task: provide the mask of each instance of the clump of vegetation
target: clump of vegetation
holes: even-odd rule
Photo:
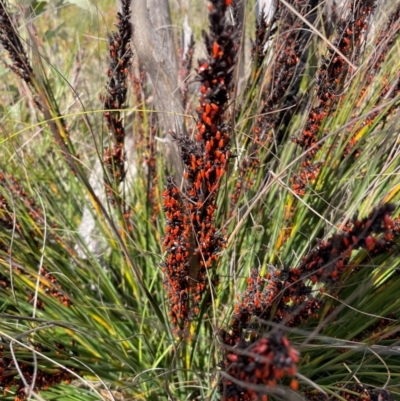
[[[337,3],[312,0],[281,0],[248,4],[238,0],[218,0],[190,5],[207,13],[208,27],[200,25],[201,16],[191,15],[185,21],[179,46],[171,26],[183,23],[185,9],[160,1],[156,12],[152,1],[121,0],[118,12],[92,19],[115,25],[114,32],[95,32],[96,24],[80,27],[78,15],[93,16],[94,6],[85,12],[63,0],[55,3],[33,2],[28,8],[0,1],[0,41],[2,48],[1,118],[2,156],[0,163],[0,286],[1,297],[0,384],[5,400],[219,400],[223,401],[278,400],[364,400],[379,401],[400,399],[400,348],[399,199],[400,195],[398,130],[400,95],[399,57],[400,3],[357,0]],[[105,1],[96,11],[107,12],[113,6]],[[94,36],[106,35],[108,40],[92,42]],[[86,33],[75,41],[73,31]]]

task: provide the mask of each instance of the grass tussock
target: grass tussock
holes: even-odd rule
[[[400,399],[400,300],[399,247],[400,226],[399,71],[400,3],[365,0],[334,2],[280,0],[263,9],[262,3],[221,0],[193,3],[193,10],[203,10],[185,17],[186,7],[160,2],[157,13],[149,0],[150,13],[128,0],[120,1],[118,11],[107,0],[87,9],[68,1],[22,4],[0,1],[1,82],[0,101],[1,158],[0,163],[0,386],[5,400],[208,400],[213,401],[292,400],[385,401]],[[131,23],[133,10],[144,19],[141,31]],[[150,38],[148,52],[143,56],[143,43]]]

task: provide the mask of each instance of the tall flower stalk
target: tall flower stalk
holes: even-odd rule
[[[199,61],[198,75],[197,79],[200,83],[200,93],[196,110],[198,115],[194,139],[176,132],[175,137],[178,142],[185,169],[184,176],[185,181],[182,190],[171,179],[164,194],[164,206],[168,220],[164,245],[167,255],[163,270],[166,277],[166,285],[172,308],[172,322],[182,328],[186,327],[192,318],[199,313],[199,306],[203,296],[209,288],[209,270],[217,259],[219,251],[223,249],[225,240],[221,231],[214,223],[217,196],[231,156],[230,148],[231,130],[227,121],[227,112],[229,96],[233,88],[233,75],[238,45],[238,36],[227,17],[228,1],[216,1],[211,2],[209,6],[209,16],[210,28],[209,33],[202,32],[208,57]]]

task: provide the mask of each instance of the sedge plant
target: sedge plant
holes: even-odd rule
[[[153,68],[151,57],[143,57],[144,32],[135,21],[135,1],[121,0],[118,9],[109,1],[85,4],[74,1],[16,3],[0,0],[1,83],[0,236],[0,384],[4,400],[216,400],[227,401],[268,400],[400,400],[400,284],[399,249],[400,154],[399,141],[400,1],[355,0],[326,2],[315,0],[277,0],[271,3],[234,0],[195,1],[179,8],[173,1],[165,8],[176,27],[184,23],[182,44],[173,38],[182,31],[153,30],[151,54],[160,41],[177,53]],[[150,0],[147,26],[156,25],[157,14]]]

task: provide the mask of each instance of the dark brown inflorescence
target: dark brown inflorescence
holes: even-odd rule
[[[293,378],[297,371],[297,365],[299,361],[299,352],[291,346],[285,335],[280,332],[271,332],[269,336],[260,338],[255,341],[240,341],[235,348],[226,351],[226,359],[220,365],[223,372],[223,378],[219,384],[219,390],[222,396],[221,401],[244,401],[257,400],[268,401],[268,395],[286,375],[292,378],[291,384],[292,389],[297,390],[298,386],[297,380]]]
[[[41,278],[40,283],[40,288],[44,290],[44,293],[48,296],[56,299],[60,303],[66,307],[69,307],[73,305],[73,303],[66,293],[63,290],[62,286],[55,277],[44,268],[42,267],[40,270],[40,274]],[[41,296],[39,299],[38,295],[28,291],[27,302],[33,305],[40,310],[44,310],[46,305]],[[25,275],[28,279],[33,280],[33,277],[27,272],[21,269],[16,269],[17,274],[21,274]]]
[[[278,307],[274,317],[276,321],[282,322],[288,325],[294,325],[293,316],[305,313],[304,317],[310,317],[319,309],[320,301],[314,299],[311,295],[311,288],[306,282],[315,283],[332,284],[338,281],[343,273],[348,267],[352,251],[360,248],[364,249],[372,256],[391,251],[394,241],[400,234],[400,223],[399,219],[392,220],[391,215],[395,207],[390,204],[385,204],[373,210],[367,217],[360,219],[355,216],[350,224],[339,234],[335,234],[326,241],[321,242],[317,248],[305,257],[299,266],[278,272],[273,270],[266,275],[265,279],[258,276],[257,271],[253,271],[243,300],[235,309],[233,329],[238,339],[240,333],[236,327],[246,328],[252,316],[266,318],[272,302],[279,302]]]
[[[274,20],[279,22],[279,32],[275,41],[271,44],[273,52],[273,71],[271,71],[271,80],[263,91],[263,99],[262,108],[256,124],[253,130],[256,136],[271,138],[275,130],[274,139],[280,143],[282,135],[280,125],[284,120],[287,121],[296,108],[294,107],[298,101],[292,94],[297,92],[300,84],[300,77],[304,68],[310,34],[304,22],[292,12],[288,10],[286,6],[278,2]],[[300,1],[293,0],[288,1],[299,14],[307,16],[308,22],[314,22],[316,15],[316,7],[318,3],[316,0],[312,0]]]
[[[278,294],[282,287],[281,281],[279,278],[280,272],[272,268],[266,277],[261,277],[258,269],[252,269],[250,277],[247,280],[247,289],[242,295],[242,300],[236,304],[231,327],[231,332],[228,334],[223,332],[223,339],[224,343],[233,346],[241,340],[249,325],[252,318],[257,317],[263,319],[268,319],[271,311],[271,307]]]
[[[62,118],[50,89],[48,86],[44,86],[43,77],[37,78],[30,64],[15,25],[12,21],[9,13],[6,7],[6,1],[0,0],[0,41],[8,53],[11,63],[7,65],[15,75],[27,83],[33,95],[33,101],[38,110],[42,113],[52,133],[56,144],[61,148],[68,163],[74,173],[78,171],[71,156],[71,144],[69,138],[69,134],[64,119]],[[32,41],[37,39],[33,34],[31,36]],[[58,119],[54,118],[57,115]]]
[[[314,317],[318,318],[318,312],[323,304],[321,300],[314,296],[312,285],[317,284],[332,285],[339,280],[343,273],[355,267],[349,265],[352,251],[358,249],[364,249],[372,256],[384,253],[390,252],[393,246],[395,238],[400,237],[400,220],[390,218],[395,208],[390,204],[384,204],[371,212],[367,217],[360,219],[356,216],[345,228],[342,233],[331,236],[328,240],[321,242],[315,250],[306,256],[296,268],[286,268],[279,271],[272,267],[263,277],[258,269],[252,269],[251,274],[247,281],[247,288],[235,306],[233,317],[229,331],[221,330],[220,335],[221,341],[227,348],[222,366],[225,372],[236,379],[230,382],[229,393],[225,374],[220,389],[228,400],[252,400],[258,399],[249,387],[244,393],[242,387],[237,385],[237,380],[253,383],[251,374],[248,378],[246,370],[240,369],[236,370],[231,368],[232,363],[238,362],[243,342],[250,334],[254,342],[258,342],[259,332],[263,332],[263,321],[273,321],[284,327],[298,327],[309,319]],[[292,363],[297,364],[298,359],[294,358]],[[250,391],[250,396],[245,392]]]
[[[298,108],[300,98],[294,95],[298,90],[304,68],[310,34],[308,28],[304,22],[282,4],[277,2],[277,9],[271,22],[271,27],[267,27],[263,14],[258,20],[256,32],[256,40],[252,51],[256,61],[256,66],[265,59],[267,53],[271,58],[272,62],[264,68],[271,69],[271,78],[266,85],[262,93],[262,105],[252,130],[252,142],[247,155],[242,159],[240,167],[239,178],[231,198],[231,209],[232,213],[240,197],[252,184],[252,178],[260,163],[259,156],[260,150],[272,142],[277,146],[281,143],[286,131],[287,123]],[[302,15],[306,15],[309,22],[314,22],[316,15],[316,0],[309,0],[300,2],[292,0],[288,2]],[[274,30],[274,26],[279,20],[279,30],[275,33],[276,38],[270,41],[269,48],[267,48],[270,30]],[[256,74],[262,71],[259,66],[255,71]]]
[[[266,56],[266,50],[267,42],[269,38],[269,30],[270,24],[268,24],[263,9],[258,20],[257,18],[256,25],[255,39],[252,43],[251,53],[251,57],[253,62],[254,73],[258,73],[262,67],[264,60]]]
[[[58,300],[62,304],[67,307],[69,307],[73,305],[72,301],[64,291],[63,292],[62,286],[58,281],[55,276],[50,273],[43,267],[40,272],[40,273],[44,280],[42,280],[41,286],[44,290],[45,294]]]
[[[284,280],[283,289],[280,295],[278,310],[275,319],[291,326],[296,326],[317,312],[322,303],[311,295],[311,288],[307,283],[315,284],[319,283],[331,285],[338,281],[344,272],[348,269],[352,251],[358,249],[364,249],[372,256],[385,252],[390,252],[393,245],[393,241],[400,233],[398,222],[390,217],[394,209],[394,205],[386,204],[373,210],[367,217],[360,219],[355,216],[350,224],[339,234],[335,234],[326,241],[321,242],[317,248],[305,257],[298,267],[282,271],[281,275]]]
[[[5,65],[12,70],[15,74],[29,84],[31,83],[31,79],[33,72],[20,38],[16,30],[6,7],[7,2],[4,0],[0,0],[0,42],[8,53],[11,61]]]
[[[114,199],[114,192],[119,183],[124,180],[125,174],[125,160],[124,145],[125,131],[121,114],[121,109],[125,108],[127,89],[128,86],[127,81],[129,70],[131,66],[133,53],[132,52],[131,42],[133,31],[132,25],[130,19],[131,12],[130,7],[131,2],[127,0],[121,1],[121,11],[117,15],[117,24],[118,32],[113,32],[109,37],[109,43],[110,65],[107,74],[109,78],[107,86],[107,93],[103,99],[105,112],[104,115],[110,135],[109,141],[112,143],[112,147],[106,146],[103,152],[103,161],[109,173],[109,177],[106,184],[108,196],[111,200]]]
[[[175,186],[171,178],[168,180],[167,187],[163,194],[164,201],[163,201],[167,222],[165,237],[163,243],[163,250],[167,252],[167,256],[162,268],[165,279],[165,286],[167,290],[167,294],[170,304],[170,309],[169,314],[174,325],[183,328],[188,320],[189,314],[189,283],[190,273],[189,256],[191,228],[188,214],[186,210],[182,209],[182,196],[179,189]]]
[[[380,33],[376,42],[378,45],[377,56],[369,58],[367,77],[366,75],[365,85],[362,89],[356,106],[355,117],[360,113],[359,107],[367,100],[370,89],[382,64],[388,55],[391,47],[400,34],[400,3],[390,15],[386,27]],[[352,153],[354,157],[358,157],[361,151],[357,148],[354,152],[354,150],[364,127],[372,125],[378,117],[383,120],[387,118],[389,114],[393,112],[396,107],[395,105],[387,111],[382,119],[382,113],[378,110],[368,113],[365,119],[359,124],[357,124],[357,130],[348,141],[343,153],[343,158]],[[385,76],[382,80],[384,84],[379,95],[380,101],[385,102],[398,96],[400,89],[400,85],[397,81],[396,89],[391,91],[391,86]],[[352,124],[348,129],[349,133],[354,128]]]
[[[182,328],[189,316],[189,309],[196,314],[203,295],[206,291],[208,280],[208,270],[218,257],[218,253],[224,246],[224,238],[215,225],[214,220],[216,201],[222,178],[227,170],[230,156],[230,129],[227,123],[226,111],[228,104],[229,95],[233,87],[233,73],[238,45],[236,32],[226,16],[227,8],[230,4],[230,0],[212,0],[209,5],[210,33],[203,33],[208,57],[199,61],[198,78],[200,85],[199,104],[197,108],[198,118],[194,140],[182,135],[175,135],[179,145],[185,168],[185,185],[182,193],[170,180],[164,199],[164,205],[167,215],[167,234],[163,244],[167,252],[167,258],[163,268],[168,276],[175,271],[173,277],[166,277],[170,287],[174,288],[172,304],[179,294],[184,294],[182,298],[189,305],[188,285],[184,280],[189,281],[191,308],[179,308],[181,314],[186,311],[178,325]],[[176,270],[176,249],[182,249],[183,260],[178,262],[185,267],[186,276]],[[180,277],[178,284],[171,284],[176,275]],[[191,239],[186,238],[190,233]],[[170,205],[170,199],[174,199]]]
[[[52,386],[58,385],[62,382],[70,382],[72,378],[72,375],[64,369],[62,369],[55,367],[52,372],[47,372],[36,368],[34,358],[24,358],[24,362],[18,362],[18,371],[16,367],[14,358],[5,356],[5,347],[0,345],[0,386],[5,394],[11,387],[16,387],[16,392],[15,401],[25,401],[28,397],[28,392],[24,382],[20,377],[19,370],[22,374],[24,379],[27,384],[32,387],[33,391],[37,392],[40,390],[47,390]],[[40,344],[35,347],[38,351],[43,352],[43,348]],[[74,367],[69,369],[73,371]]]
[[[197,108],[198,118],[196,138],[196,147],[202,150],[202,155],[199,159],[197,152],[190,153],[190,162],[185,154],[187,149],[182,146],[182,154],[187,161],[186,166],[186,177],[188,181],[188,187],[190,218],[194,228],[196,249],[195,254],[199,262],[194,299],[196,305],[207,288],[207,270],[217,258],[217,253],[224,245],[224,238],[214,225],[214,217],[216,206],[216,199],[221,183],[222,178],[227,169],[230,156],[230,129],[227,123],[226,109],[228,105],[229,95],[233,88],[233,74],[238,46],[236,33],[226,17],[227,8],[230,4],[230,0],[213,0],[209,6],[210,34],[203,34],[208,54],[208,59],[199,61],[198,75],[201,85],[200,89],[199,104]]]
[[[317,76],[316,96],[317,104],[313,106],[310,112],[304,129],[301,135],[293,140],[295,143],[307,152],[300,174],[291,179],[294,191],[300,195],[304,195],[306,184],[314,182],[320,170],[321,164],[314,164],[313,161],[320,147],[318,144],[318,133],[322,125],[323,120],[334,110],[334,106],[340,98],[340,94],[345,82],[347,76],[351,69],[346,60],[333,49],[329,47],[328,54],[324,59],[319,69]],[[350,11],[348,17],[340,22],[337,31],[336,39],[333,43],[339,49],[342,54],[353,62],[358,60],[360,48],[364,35],[367,31],[369,19],[373,11],[375,2],[371,0],[360,2],[353,0],[350,5]]]

